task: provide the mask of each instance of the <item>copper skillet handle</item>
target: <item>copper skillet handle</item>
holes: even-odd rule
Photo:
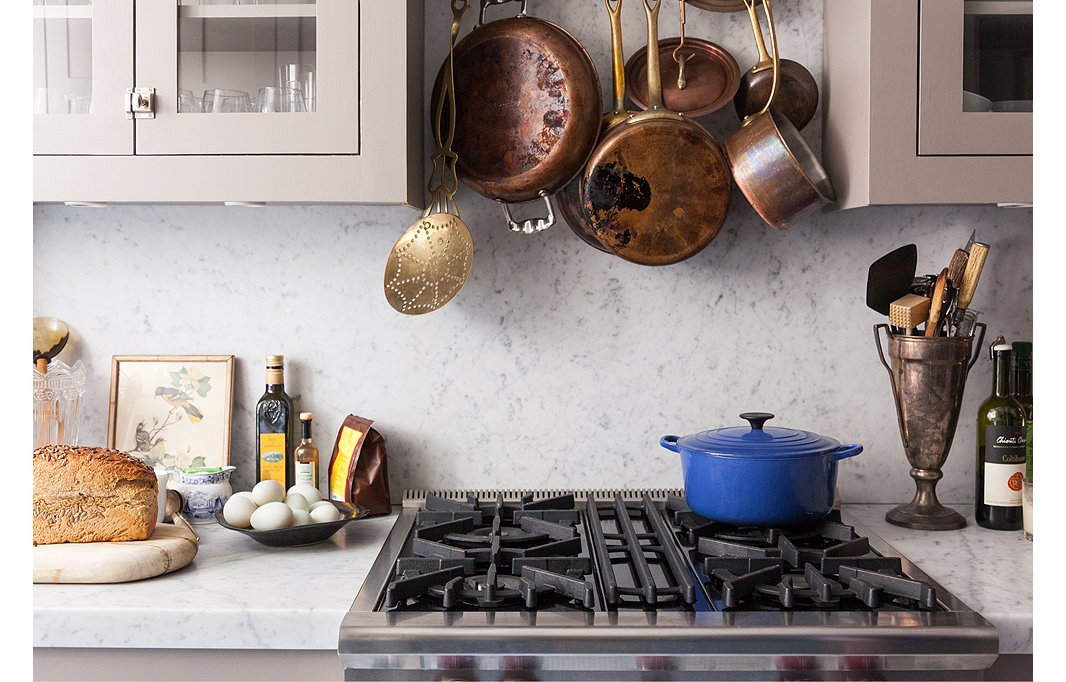
[[[760,56],[760,60],[752,70],[754,72],[765,69],[765,64],[763,60],[772,65],[773,72],[770,95],[759,114],[768,112],[778,92],[779,78],[779,56],[772,10],[772,0],[762,0],[763,11],[766,15],[771,44],[771,54],[767,55],[766,48],[762,35],[759,22],[755,9],[755,0],[743,0],[748,11]]]
[[[510,211],[509,206],[506,202],[501,202],[508,227],[510,231],[528,234],[532,234],[543,231],[551,227],[555,224],[555,215],[552,203],[548,194],[544,190],[540,194],[547,206],[547,214],[546,218],[540,218],[528,219],[518,223],[514,220]]]
[[[508,2],[517,1],[515,0],[481,0],[479,19],[475,29],[481,26],[485,23],[485,16],[487,8],[494,5],[502,5]],[[527,4],[528,0],[520,0],[521,4],[520,12],[515,16],[522,17],[526,16],[527,10]]]
[[[658,16],[662,0],[642,0],[646,11],[648,36],[647,59],[648,81],[648,102],[647,111],[656,111],[664,108],[663,99],[658,44]]]
[[[610,17],[612,48],[613,94],[614,98],[613,109],[611,113],[611,121],[617,121],[628,117],[625,107],[626,84],[625,79],[625,62],[622,39],[621,12],[622,0],[603,0]]]

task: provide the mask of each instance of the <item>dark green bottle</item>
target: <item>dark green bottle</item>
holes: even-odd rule
[[[1011,343],[1011,371],[1012,379],[1011,392],[1012,396],[1023,407],[1027,421],[1032,420],[1033,414],[1032,375],[1032,342],[1019,341]]]
[[[295,467],[293,454],[295,446],[295,419],[293,402],[284,389],[283,355],[267,355],[266,360],[266,388],[256,407],[256,482],[269,479],[279,481],[287,491],[295,482]]]
[[[1026,463],[1026,417],[1024,409],[1012,396],[1010,383],[1011,347],[1000,337],[992,345],[993,373],[993,389],[991,395],[979,406],[977,422],[977,450],[975,500],[975,516],[979,526],[999,530],[1018,530],[1022,528],[1022,480]]]

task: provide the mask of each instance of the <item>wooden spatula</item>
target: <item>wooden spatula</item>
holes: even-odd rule
[[[944,268],[938,277],[932,294],[927,325],[925,331],[925,337],[934,337],[937,333],[939,320],[944,299],[948,276],[948,269]]]

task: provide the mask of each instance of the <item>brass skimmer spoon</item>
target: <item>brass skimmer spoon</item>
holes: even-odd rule
[[[424,314],[441,308],[455,296],[467,281],[472,268],[473,244],[469,230],[461,219],[455,196],[458,190],[458,179],[456,174],[457,156],[452,147],[455,130],[456,108],[453,62],[453,47],[469,0],[450,0],[453,16],[449,49],[441,92],[435,113],[435,139],[438,147],[432,158],[432,169],[428,186],[430,201],[420,219],[409,227],[395,244],[389,257],[384,276],[384,291],[389,304],[398,312],[409,315]],[[442,128],[445,102],[449,110],[447,135]]]
[[[62,351],[69,339],[69,328],[63,321],[53,317],[34,317],[33,322],[33,358],[35,366],[41,374],[46,374],[49,362]]]

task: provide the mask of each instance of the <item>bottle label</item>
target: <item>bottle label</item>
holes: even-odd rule
[[[1022,506],[1022,482],[1026,461],[1026,436],[1024,427],[988,425],[985,429],[984,468],[984,504],[992,506],[1011,507]]]
[[[307,484],[317,488],[317,482],[315,478],[314,466],[312,462],[305,462],[295,461],[295,484]]]
[[[283,432],[278,434],[260,434],[259,451],[259,475],[260,481],[267,480],[275,480],[285,486],[285,464],[286,436]]]

